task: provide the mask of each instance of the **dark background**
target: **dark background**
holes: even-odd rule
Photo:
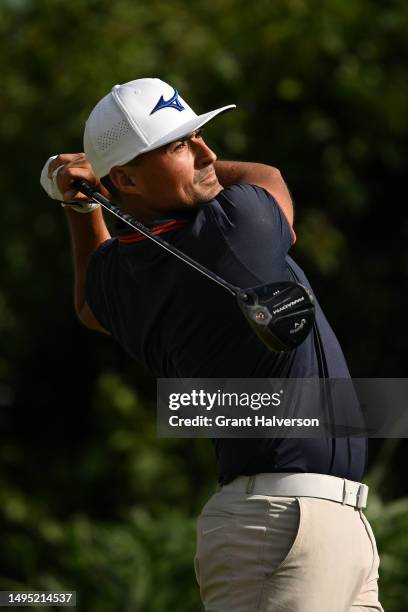
[[[185,3],[181,1],[85,0],[3,0],[0,15],[0,132],[2,147],[0,230],[0,424],[3,439],[0,450],[0,589],[77,589],[80,609],[96,611],[192,612],[200,609],[192,564],[195,545],[195,519],[215,484],[215,461],[209,440],[158,440],[155,431],[155,380],[140,366],[130,360],[113,340],[81,327],[73,311],[70,247],[63,211],[40,190],[39,177],[44,162],[52,153],[81,151],[83,124],[94,104],[116,83],[153,75],[173,83],[198,113],[233,102],[239,107],[206,129],[206,138],[221,158],[261,161],[280,168],[295,199],[297,243],[291,254],[305,269],[342,345],[354,377],[406,377],[407,330],[406,307],[408,222],[405,207],[405,186],[408,133],[408,4],[401,1],[343,0],[282,0],[250,2],[230,0]],[[406,441],[371,442],[370,468],[367,480],[372,489],[368,514],[375,530],[382,561],[380,587],[386,612],[405,612],[408,608],[408,485],[406,477]]]

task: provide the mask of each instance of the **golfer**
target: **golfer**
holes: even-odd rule
[[[73,188],[74,179],[86,179],[105,195],[179,249],[234,285],[244,287],[282,281],[297,281],[311,289],[305,274],[288,254],[295,241],[292,198],[278,169],[264,164],[219,161],[203,139],[202,126],[235,106],[228,105],[198,116],[173,87],[158,79],[140,79],[116,86],[93,109],[84,128],[84,154],[62,154],[48,159],[40,179],[49,196],[64,202],[71,235],[75,274],[75,308],[80,321],[87,327],[110,335],[135,359],[146,365],[156,377],[213,378],[349,378],[349,372],[340,346],[317,301],[315,329],[297,349],[285,353],[271,352],[258,338],[226,291],[124,224],[111,237],[99,207]],[[377,585],[379,560],[374,536],[363,511],[367,501],[367,487],[361,483],[366,467],[366,438],[318,439],[219,439],[214,441],[218,470],[218,487],[198,518],[195,570],[206,612],[371,612],[383,610],[379,602]],[[219,118],[219,129],[225,129],[225,119]]]

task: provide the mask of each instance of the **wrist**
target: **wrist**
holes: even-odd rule
[[[96,203],[97,202],[67,203],[61,202],[61,206],[66,209],[70,209],[76,213],[87,214],[93,212],[97,209],[100,208],[100,204]]]

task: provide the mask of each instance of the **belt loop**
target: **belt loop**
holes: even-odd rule
[[[347,490],[347,480],[345,479],[343,479],[343,486],[342,501],[342,505],[344,505],[346,504]]]
[[[248,478],[248,480],[246,489],[246,493],[248,494],[252,493],[254,487],[256,476],[257,475],[253,475]]]
[[[356,506],[359,510],[361,512],[367,505],[368,492],[368,488],[367,485],[361,484],[360,485],[357,493],[356,502]]]

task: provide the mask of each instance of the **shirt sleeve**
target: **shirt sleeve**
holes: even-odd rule
[[[286,255],[296,240],[296,236],[283,210],[275,198],[265,189],[256,185],[248,184],[235,184],[224,189],[218,197],[220,203],[230,222],[236,224],[240,223],[250,232],[256,229],[261,237],[267,232],[269,237],[275,245],[279,244],[282,254]]]
[[[108,275],[110,274],[112,251],[114,245],[115,239],[113,238],[102,243],[93,253],[87,267],[85,294],[86,301],[95,317],[98,321],[107,331],[112,332],[109,302],[107,296]]]

